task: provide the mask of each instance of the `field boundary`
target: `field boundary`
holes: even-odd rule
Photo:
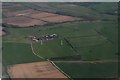
[[[34,78],[32,79],[37,78],[57,78],[55,79],[60,78],[67,78],[64,80],[68,80],[68,77],[65,75],[55,67],[53,67],[55,66],[51,64],[50,61],[45,61],[41,62],[36,62],[28,63],[16,64],[7,66],[7,71],[11,79],[12,78]],[[21,68],[22,70],[22,71],[18,69]],[[44,73],[44,70],[46,72]],[[47,75],[43,75],[45,74],[46,74]]]
[[[109,38],[104,35],[103,36],[103,32],[102,34],[101,32],[96,30],[95,28],[94,31],[95,31],[100,35],[106,38],[107,41],[113,44],[114,44]]]
[[[69,78],[67,79],[73,79],[64,72],[52,61],[48,59],[46,59],[50,64],[54,66],[52,67],[54,67],[67,77]],[[43,59],[45,59],[45,58],[36,54],[34,51],[32,44],[32,42],[30,43],[32,51],[34,54],[35,55],[40,58]]]
[[[49,59],[46,60],[49,62],[57,69],[67,77],[69,78],[67,79],[72,79],[72,78],[60,69],[54,62],[49,60]]]
[[[77,52],[76,48],[74,47],[68,39],[64,38],[64,39],[69,46],[73,49],[73,51]]]
[[[33,42],[30,43],[33,54],[42,59],[46,59],[45,58],[36,54],[33,48],[32,43]]]
[[[120,62],[120,61],[116,60],[102,60],[98,61],[55,61],[53,62],[62,63],[94,63],[92,64],[97,63],[106,63],[110,62],[108,63],[115,62]]]

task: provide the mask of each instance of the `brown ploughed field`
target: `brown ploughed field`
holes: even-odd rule
[[[25,17],[22,16],[18,17],[12,17],[3,19],[3,23],[7,23],[8,24],[13,25],[16,26],[14,25],[21,27],[31,26],[38,25],[42,25],[46,23],[46,22],[40,20],[32,19]]]
[[[43,18],[40,19],[48,22],[56,23],[69,21],[73,21],[77,19],[78,18],[68,16],[58,15],[59,16],[55,16]]]
[[[26,10],[12,12],[3,12],[4,15],[8,17],[9,18],[4,18],[3,21],[3,23],[5,23],[16,26],[23,27],[32,26],[39,25],[43,25],[49,23],[58,23],[71,21],[78,20],[78,18],[69,16],[60,15],[52,13],[41,11],[30,9]]]
[[[39,12],[41,12],[36,10],[30,9],[26,10],[24,10],[12,12],[3,12],[4,15],[8,17],[12,17],[16,16],[27,15]]]
[[[32,18],[39,19],[46,17],[54,16],[58,15],[56,14],[45,12],[39,12],[37,13],[36,13],[28,15],[27,16]]]
[[[68,80],[66,76],[63,74],[57,69],[49,62],[45,61],[47,62],[38,62],[30,63],[22,64],[18,64],[11,66],[8,68],[8,72],[11,78],[66,78],[64,79]]]

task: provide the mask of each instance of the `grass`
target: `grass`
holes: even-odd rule
[[[118,77],[118,63],[114,63],[110,62],[111,63],[98,63],[94,64],[88,63],[56,63],[58,67],[64,71],[66,73],[73,78],[114,78]]]
[[[76,6],[78,5],[74,6],[70,6],[69,4],[65,4],[57,3],[56,4],[54,3],[52,4],[50,4],[50,6],[55,7],[58,11],[59,9],[61,10],[57,12],[62,13],[63,13],[71,15],[80,17],[81,16],[86,16],[86,17],[90,16],[94,18],[99,17],[97,14],[98,13],[93,10],[87,7],[81,6]],[[66,5],[67,5],[67,6],[66,7]],[[96,17],[96,15],[97,15],[97,16]]]
[[[117,29],[118,31],[117,23],[109,22],[94,22],[90,23],[75,22],[71,23],[68,23],[58,24],[51,26],[43,26],[45,27],[40,26],[25,28],[20,28],[8,27],[7,29],[9,32],[7,36],[3,37],[3,42],[9,42],[9,41],[21,43],[27,43],[31,42],[26,38],[31,35],[38,36],[38,37],[42,35],[53,34],[55,33],[59,35],[60,37],[68,39],[68,40],[77,50],[78,51],[77,54],[82,55],[82,59],[84,60],[88,60],[105,59],[117,59],[117,55],[116,54],[118,51],[118,34]],[[60,47],[60,41],[58,40],[54,41],[52,41],[45,43],[46,44],[42,46],[39,44],[34,44],[38,49],[37,48],[37,53],[38,53],[43,56],[48,58],[53,57],[61,56],[64,54],[66,57],[69,53],[71,55],[75,52],[72,52],[69,48],[65,46],[66,47]],[[60,28],[50,29],[54,27],[58,27]],[[41,48],[39,50],[38,46],[39,47]],[[55,49],[55,50],[52,49],[56,48]],[[58,50],[57,48],[58,46]]]
[[[118,51],[118,29],[117,24],[113,23],[101,23],[86,24],[85,25],[83,22],[82,27],[78,28],[81,30],[77,30],[79,31],[77,34],[77,31],[73,33],[74,35],[75,33],[75,36],[71,38],[72,37],[68,38],[68,39],[73,46],[76,47],[77,51],[78,49],[78,54],[80,54],[81,55],[83,60],[89,60],[104,59],[117,59],[118,54],[117,56],[116,54]],[[75,37],[76,35],[81,35],[76,37]],[[86,33],[85,35],[83,34]],[[89,26],[87,25],[89,24]],[[85,30],[86,28],[86,32]],[[87,34],[88,33],[90,34]]]
[[[86,37],[82,37],[72,38],[68,38],[68,39],[71,43],[72,44],[74,45],[72,46],[79,47],[84,47],[97,45],[105,43],[107,41],[105,37],[101,36],[90,36]]]
[[[42,35],[53,34],[51,33],[56,33],[62,36],[62,37],[66,37],[79,36],[84,36],[97,35],[97,32],[96,32],[91,28],[96,26],[95,23],[88,23],[74,22],[76,23],[72,23],[64,24],[66,23],[49,26],[46,26],[42,27],[44,26],[40,26],[25,28],[10,27],[10,25],[7,29],[10,35],[8,35],[4,37],[3,36],[3,41],[16,41],[16,40],[21,42],[25,42],[28,40],[24,38],[31,35],[39,36]],[[59,27],[61,28],[52,29],[50,29],[54,27]],[[17,35],[18,37],[19,35],[19,41],[18,39]],[[99,22],[98,24],[100,24]],[[40,30],[42,31],[39,31]]]
[[[117,11],[118,7],[118,4],[113,2],[113,3],[108,2],[106,3],[103,2],[103,3],[94,4],[96,3],[92,4],[94,3],[88,4],[88,6],[86,6],[82,5],[86,3],[80,4],[82,3],[77,4],[79,3],[75,3],[73,4],[74,6],[71,5],[66,3],[67,4],[56,3],[48,4],[53,7],[55,7],[58,11],[60,8],[60,11],[59,12],[72,15],[74,16],[85,17],[89,19],[92,18],[92,19],[101,20],[112,20],[112,21],[116,20],[117,22],[117,15],[111,15],[106,13],[110,13],[108,12],[113,13],[116,11]],[[104,14],[101,14],[102,13]]]
[[[29,9],[29,8],[25,6],[21,6],[19,7],[12,8],[10,9],[9,7],[8,11],[14,12],[15,11],[20,11]]]
[[[102,2],[102,3],[96,5],[90,6],[100,12],[112,12],[116,10],[117,12],[118,6],[117,7],[118,3],[116,2],[114,2],[110,3],[112,2],[108,2],[106,3]]]
[[[78,48],[78,53],[82,56],[82,60],[98,60],[96,59],[103,60],[108,60],[106,59],[111,60],[109,59],[113,60],[117,60],[118,59],[118,55],[116,54],[117,52],[117,48],[112,45],[111,43],[107,42],[104,43],[99,45],[85,47],[82,47]]]
[[[56,40],[51,41],[53,40],[47,42],[43,42],[43,45],[42,45],[39,43],[37,43],[33,44],[33,46],[35,53],[36,53],[41,56],[47,58],[53,58],[60,57],[71,56],[76,54],[74,50],[63,40],[62,41],[63,41],[63,45],[61,45],[61,41],[60,39],[56,39]]]
[[[2,53],[3,64],[6,66],[7,65],[20,64],[25,63],[29,63],[33,62],[44,61],[42,60],[33,54],[31,48],[29,44],[15,43],[3,43],[3,55]]]
[[[17,2],[15,3],[3,3],[3,5],[6,4],[11,5],[11,6],[15,4],[21,4],[21,6],[19,6],[11,8],[12,7],[8,8],[5,8],[6,11],[10,11],[11,12],[24,10],[31,9],[29,8],[24,5],[26,3],[20,2],[22,3],[18,2],[20,3]]]

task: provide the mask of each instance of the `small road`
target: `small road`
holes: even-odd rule
[[[33,48],[33,46],[32,42],[30,43],[33,54],[38,57],[42,59],[46,59],[44,57],[40,56],[37,54],[35,52]]]

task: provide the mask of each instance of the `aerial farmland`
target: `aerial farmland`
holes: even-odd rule
[[[72,2],[56,3],[55,2],[49,3],[50,2],[44,3],[35,2],[29,3],[19,2],[11,3],[7,2],[2,4],[2,16],[0,30],[1,30],[0,35],[2,38],[2,63],[3,67],[2,74],[3,78],[6,79],[15,80],[15,78],[25,78],[31,79],[29,78],[40,79],[45,79],[50,80],[48,79],[63,80],[74,80],[88,78],[103,78],[101,79],[107,78],[110,80],[117,80],[118,76],[118,55],[119,57],[118,48],[118,21],[117,17],[118,9],[118,2],[106,3],[82,3],[78,2],[76,3]]]

